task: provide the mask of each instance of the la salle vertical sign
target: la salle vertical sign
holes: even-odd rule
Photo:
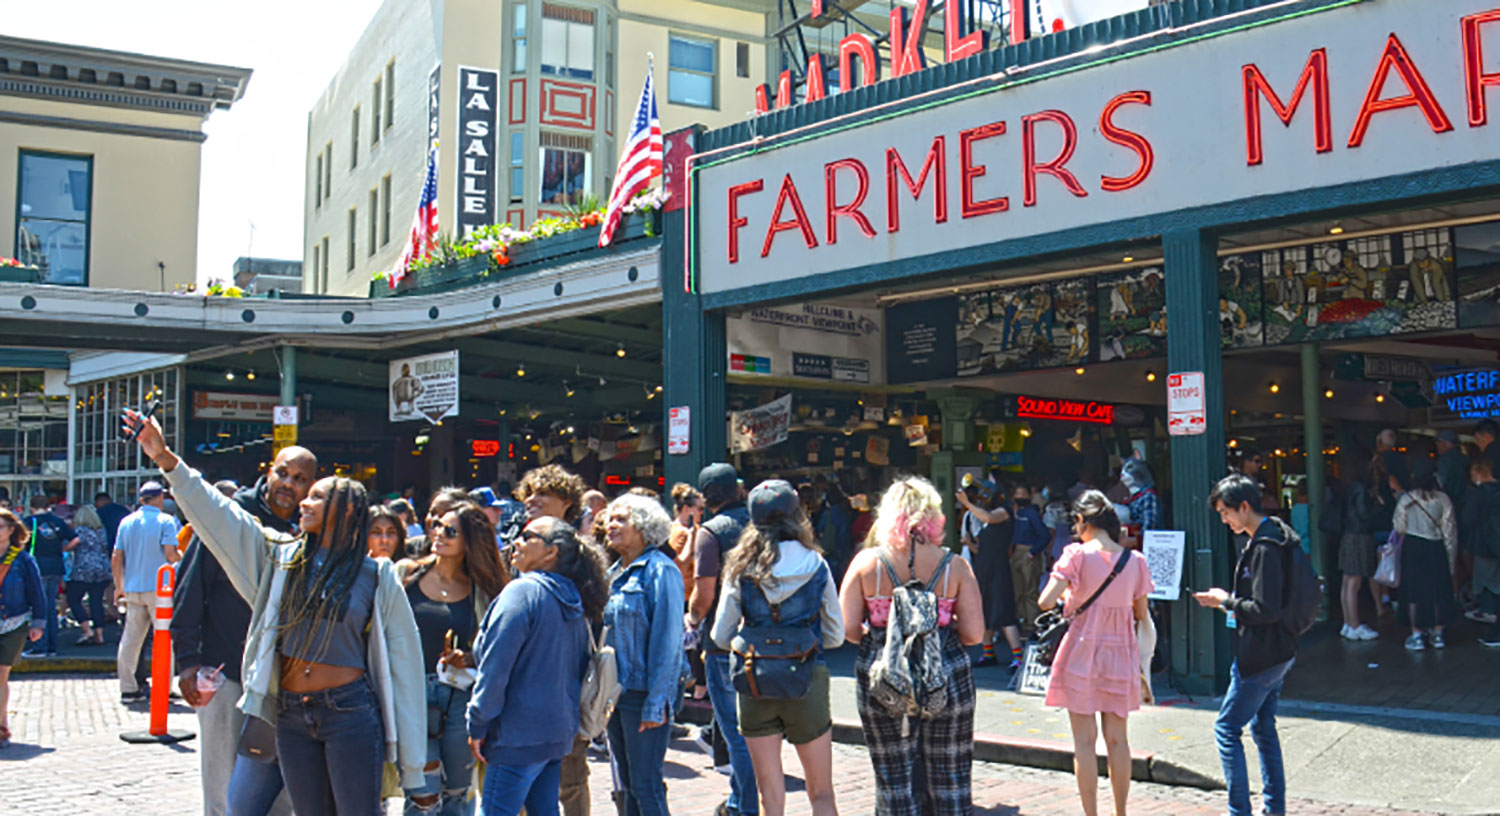
[[[496,220],[496,171],[498,83],[498,71],[459,66],[458,148],[456,162],[458,173],[457,180],[456,237],[462,239],[478,228],[494,224]]]

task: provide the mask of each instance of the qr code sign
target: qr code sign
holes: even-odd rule
[[[1185,548],[1185,534],[1179,531],[1147,531],[1142,549],[1155,587],[1148,597],[1158,600],[1175,600],[1179,598]]]

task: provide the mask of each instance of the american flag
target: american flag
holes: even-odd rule
[[[400,260],[388,278],[390,286],[393,290],[407,274],[410,263],[436,248],[439,227],[437,205],[436,168],[438,144],[434,141],[429,150],[425,180],[414,222]]]
[[[663,137],[653,91],[652,72],[649,67],[629,136],[625,144],[623,154],[615,176],[614,186],[608,202],[598,245],[602,247],[609,245],[623,215],[622,208],[642,191],[648,188],[652,179],[663,174]]]

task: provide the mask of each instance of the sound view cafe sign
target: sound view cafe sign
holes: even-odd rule
[[[693,207],[696,259],[689,286],[707,294],[823,273],[889,264],[930,254],[1264,196],[1500,159],[1500,126],[1491,122],[1491,107],[1500,106],[1500,0],[1359,3],[1254,23],[1221,35],[1174,44],[1116,61],[1068,69],[1040,81],[1009,85],[1002,80],[953,101],[818,135],[765,143],[753,151],[698,166]],[[910,40],[891,31],[896,73],[906,73]]]

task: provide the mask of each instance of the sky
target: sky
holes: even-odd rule
[[[209,139],[202,145],[197,279],[231,278],[233,261],[242,255],[301,260],[302,254],[304,182],[307,114],[379,6],[381,0],[261,0],[255,3],[224,0],[52,0],[40,3],[0,0],[5,34],[253,69],[244,98],[227,111],[215,111],[203,127]]]

